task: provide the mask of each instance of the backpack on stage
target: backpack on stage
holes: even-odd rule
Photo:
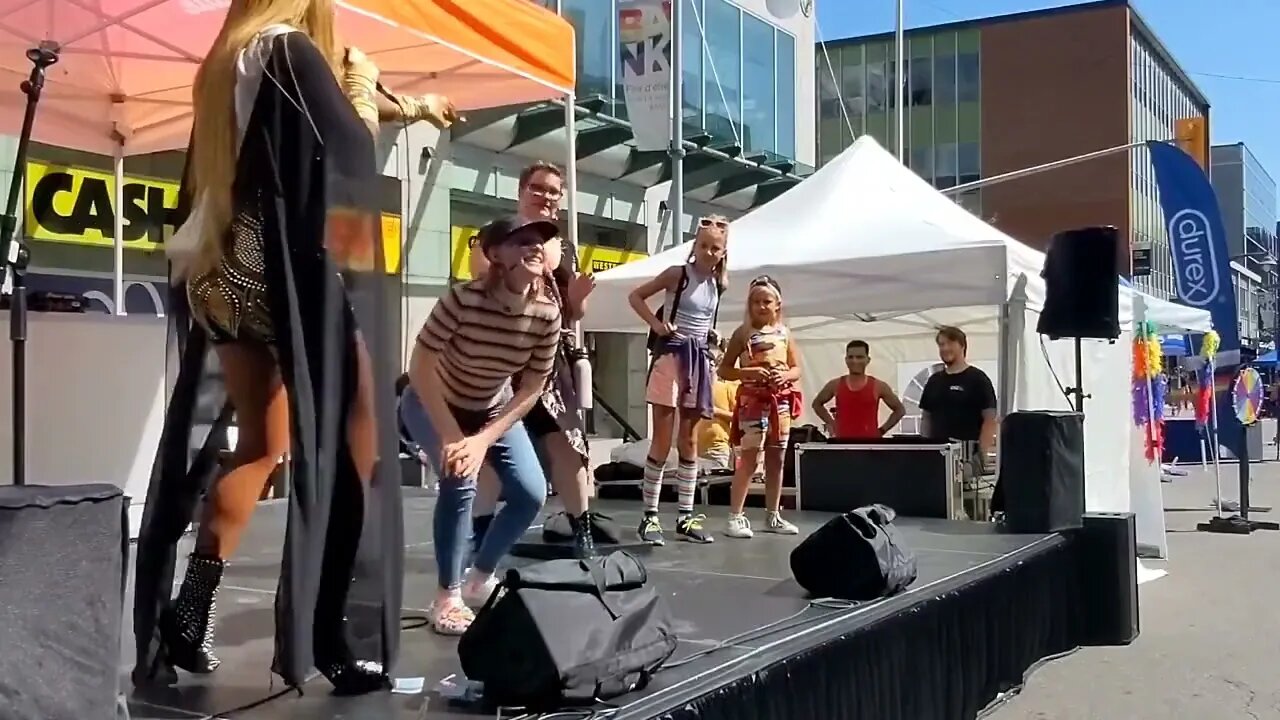
[[[905,589],[917,578],[917,560],[914,552],[902,544],[900,534],[892,522],[897,513],[891,508],[878,504],[860,508],[831,519],[805,539],[790,554],[790,563],[796,582],[813,597],[865,601],[893,595]]]
[[[647,586],[647,570],[637,558],[623,551],[588,560],[555,560],[510,570],[460,640],[458,650],[461,666],[468,679],[482,683],[485,705],[523,708],[532,712],[545,712],[576,705],[588,705],[644,688],[661,665],[675,652],[677,642],[673,621],[663,597]]]

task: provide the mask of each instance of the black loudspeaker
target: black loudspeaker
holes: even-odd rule
[[[1084,510],[1084,479],[1083,414],[1072,412],[1042,411],[1020,411],[1008,415],[1001,423],[1000,448],[1000,470],[992,509],[1004,511],[1006,526],[1015,533],[1047,533],[1081,527]]]
[[[1118,298],[1119,265],[1117,260],[1118,233],[1115,227],[1092,227],[1058,233],[1050,242],[1042,275],[1046,282],[1046,298],[1036,331],[1051,338],[1086,338],[1115,340],[1120,334]]]
[[[1080,553],[1084,619],[1085,623],[1084,644],[1092,646],[1128,645],[1140,635],[1135,513],[1086,513],[1083,519],[1083,528],[1077,536]]]
[[[117,698],[121,657],[121,630],[128,536],[127,502],[117,486],[96,484],[60,487],[38,486],[0,486],[0,614],[0,718],[7,720],[114,720],[117,716]]]

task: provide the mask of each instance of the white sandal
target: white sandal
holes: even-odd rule
[[[443,636],[460,636],[468,629],[475,616],[471,609],[458,600],[449,603],[442,607],[435,603],[429,608],[429,615],[433,631]]]

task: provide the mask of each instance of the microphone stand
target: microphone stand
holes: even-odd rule
[[[26,381],[27,303],[25,277],[30,258],[29,250],[16,231],[20,190],[38,102],[44,85],[46,70],[58,61],[60,48],[56,43],[45,41],[25,54],[33,65],[29,78],[20,85],[27,98],[5,211],[0,218],[0,247],[4,247],[3,278],[0,295],[9,295],[10,319],[10,338],[12,346],[12,393],[13,485],[25,485]]]

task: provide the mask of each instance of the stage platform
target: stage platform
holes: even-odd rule
[[[643,556],[652,582],[666,596],[677,619],[681,643],[671,663],[701,652],[700,657],[660,672],[648,689],[617,700],[601,717],[622,720],[643,718],[909,720],[972,718],[1000,692],[1021,683],[1025,671],[1042,658],[1075,648],[1081,639],[1079,560],[1073,540],[1065,535],[1005,535],[992,525],[954,521],[901,519],[897,522],[919,559],[919,578],[905,594],[851,608],[812,607],[791,577],[787,555],[800,538],[761,534],[749,541],[718,537],[713,545],[694,545],[674,541]],[[284,690],[270,674],[273,596],[278,573],[284,506],[271,501],[260,508],[237,556],[228,568],[219,600],[218,653],[224,664],[211,676],[182,675],[178,687],[133,691],[129,701],[133,720],[184,718],[410,720],[443,720],[484,716],[479,709],[451,705],[433,692],[442,679],[459,672],[455,641],[421,628],[404,631],[397,678],[424,678],[424,691],[416,695],[382,694],[351,699],[331,697],[329,684],[318,675],[304,686],[302,697],[291,691],[255,707],[235,711]],[[422,616],[435,588],[430,537],[432,497],[406,497],[406,627]],[[600,506],[628,531],[639,521],[635,502],[602,502]],[[790,514],[805,536],[828,518],[828,514]],[[126,616],[124,674],[132,668],[132,632]],[[765,633],[724,641],[790,616],[794,619]],[[721,528],[723,508],[711,508],[710,529]],[[587,713],[555,716],[587,718]]]

